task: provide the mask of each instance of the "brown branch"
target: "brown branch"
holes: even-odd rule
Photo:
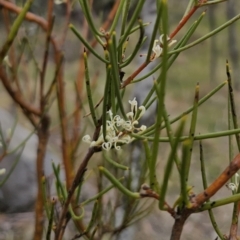
[[[25,17],[28,21],[31,21],[36,23],[40,26],[46,31],[47,29],[47,24],[46,20],[41,17],[38,16],[32,13],[27,13]],[[4,0],[0,0],[0,6],[1,6],[7,9],[12,12],[14,12],[18,14],[22,11],[22,8],[17,6],[14,4],[10,2]]]
[[[68,218],[68,208],[71,202],[76,188],[78,187],[79,183],[80,183],[89,161],[93,155],[95,151],[95,149],[90,147],[86,155],[78,169],[77,173],[75,176],[73,183],[68,192],[68,196],[64,204],[58,224],[56,231],[55,238],[55,240],[61,240],[63,236]]]
[[[160,199],[160,198],[159,194],[158,194],[150,188],[147,184],[143,184],[141,187],[140,191],[140,195],[143,199],[145,197],[154,198],[158,200]],[[164,203],[164,207],[166,211],[170,213],[172,217],[173,216],[175,219],[176,214],[173,208],[165,201]]]
[[[34,114],[40,116],[40,110],[38,110],[32,107],[28,104],[24,102],[20,93],[13,89],[11,85],[10,86],[10,81],[6,81],[6,74],[2,73],[2,67],[0,70],[0,76],[5,87],[11,96],[14,97],[14,101],[18,102],[21,107],[29,112]],[[28,12],[25,16],[25,19],[29,21],[34,22],[40,26],[43,30],[47,32],[49,28],[48,22],[44,19],[43,18],[36,15]],[[19,14],[22,10],[22,8],[17,6],[13,3],[2,0],[0,0],[0,6],[1,6],[9,11]],[[56,64],[58,63],[59,55],[61,55],[60,51],[54,38],[50,35],[50,39],[53,46],[54,51],[55,55],[55,60]]]
[[[37,180],[38,190],[36,203],[35,210],[36,215],[35,220],[35,225],[34,240],[40,240],[42,239],[43,231],[44,218],[43,213],[44,207],[43,209],[44,202],[42,188],[42,177],[44,173],[43,172],[44,161],[49,135],[50,118],[48,116],[44,116],[42,119],[41,124],[38,130],[38,137],[39,141],[37,151]]]
[[[233,160],[230,164],[216,180],[206,189],[195,197],[191,197],[191,201],[192,205],[190,209],[186,208],[182,209],[180,209],[180,213],[178,215],[175,219],[175,222],[172,229],[172,233],[171,240],[179,240],[182,232],[183,227],[187,218],[193,213],[197,211],[200,206],[206,201],[210,199],[220,188],[224,186],[229,179],[240,169],[240,152]],[[232,225],[232,233],[234,233],[236,229],[236,225]]]
[[[69,28],[69,24],[71,15],[71,0],[66,0],[65,4],[66,8],[65,6],[66,11],[65,18],[65,24],[63,28],[62,30],[61,28],[62,36],[62,37],[58,45],[61,49],[62,48],[65,42],[67,36],[67,32]]]
[[[5,88],[14,101],[19,104],[22,108],[27,110],[29,112],[34,114],[38,116],[40,116],[40,110],[28,103],[24,100],[21,93],[13,88],[11,85],[11,81],[7,76],[3,65],[0,65],[0,77]]]
[[[185,222],[192,212],[190,210],[186,209],[188,211],[184,211],[179,217],[175,219],[175,222],[173,226],[170,240],[180,240],[181,235]]]
[[[193,208],[197,208],[201,206],[204,202],[210,199],[220,188],[224,186],[227,182],[240,168],[240,152],[233,160],[230,164],[216,180],[206,189],[201,193],[199,194],[194,198],[193,199]]]
[[[81,114],[80,107],[81,105],[80,100],[82,97],[83,85],[85,73],[84,59],[83,56],[83,47],[82,45],[80,52],[81,52],[79,61],[79,65],[77,77],[76,82],[76,96],[75,109],[76,109],[74,113],[74,124],[72,138],[73,145],[75,145],[77,144],[80,132],[79,130],[80,126],[80,120]],[[83,37],[84,35],[85,39],[88,34],[88,27],[86,19],[85,18],[83,25],[83,30],[84,28],[83,35]]]
[[[103,31],[107,31],[107,30],[112,22],[114,18],[118,8],[121,0],[116,0],[114,5],[111,10],[106,20],[103,24],[100,29],[105,30]],[[91,44],[92,48],[94,48],[97,44],[98,42],[95,38]],[[86,52],[89,53],[89,51]]]
[[[89,148],[88,151],[79,167],[73,181],[71,188],[69,189],[67,198],[63,206],[59,221],[57,227],[55,234],[55,240],[61,240],[63,236],[68,219],[69,221],[68,214],[68,209],[69,205],[73,199],[74,192],[81,181],[86,170],[87,165],[94,153],[99,151],[102,150],[96,147],[94,148]],[[101,117],[98,121],[98,128],[97,126],[93,135],[93,140],[95,141],[98,139],[101,127],[102,121]]]
[[[38,25],[45,31],[47,32],[49,28],[48,23],[45,19],[34,14],[28,12],[25,16],[25,20],[32,22],[34,22]],[[22,11],[22,8],[17,6],[14,4],[7,1],[1,0],[0,1],[0,6],[7,9],[7,10],[15,13],[18,14]],[[58,61],[58,55],[60,55],[60,50],[55,40],[52,36],[50,36],[51,42],[53,46],[55,58],[55,63],[59,62]]]
[[[176,28],[169,36],[170,39],[173,39],[174,37],[182,28],[190,18],[196,11],[199,7],[198,6],[194,6],[182,20],[181,18],[181,22],[180,20],[179,24]]]
[[[119,5],[121,0],[116,0],[114,5],[111,10],[106,20],[102,26],[101,28],[105,30],[106,31],[112,22],[118,9]],[[92,46],[94,46],[93,44]]]
[[[53,19],[52,15],[53,9],[53,1],[48,1],[48,28],[46,32],[46,39],[45,43],[44,54],[43,58],[42,67],[40,73],[40,93],[39,91],[40,103],[41,111],[43,111],[43,108],[45,104],[44,101],[45,101],[44,97],[44,93],[45,77],[47,66],[49,54],[49,47],[51,38],[51,34],[53,27]]]
[[[178,211],[180,212],[175,212],[174,210],[174,215],[172,214],[175,220],[174,224],[172,228],[171,236],[170,240],[180,240],[180,239],[185,222],[190,215],[194,212],[194,210],[185,208],[181,210],[179,208]]]
[[[62,138],[61,137],[62,145],[62,153],[65,170],[66,176],[66,181],[67,189],[69,189],[72,184],[74,173],[73,174],[73,169],[72,162],[70,157],[71,153],[68,130],[68,122],[66,116],[66,108],[65,104],[66,100],[64,91],[63,70],[61,67],[60,72],[57,78],[57,99],[59,112],[59,116],[61,128],[61,132]],[[58,60],[61,61],[61,59]]]
[[[239,209],[239,205],[240,203],[238,203],[238,208],[236,213],[235,214],[234,218],[235,222],[232,222],[230,229],[230,233],[228,239],[229,240],[235,240],[239,239],[237,236],[238,227],[238,223]]]
[[[169,39],[173,39],[174,37],[182,28],[190,18],[196,11],[199,8],[205,3],[208,1],[206,0],[199,0],[199,1],[198,5],[194,6],[188,13],[185,17],[183,17],[176,29],[171,33],[169,37],[171,38]]]
[[[58,98],[59,114],[61,122],[62,144],[62,153],[66,176],[67,188],[69,189],[72,183],[73,178],[73,174],[72,163],[70,157],[70,151],[68,137],[67,126],[67,122],[65,110],[65,96],[64,91],[63,70],[61,66],[57,78],[57,94]],[[12,97],[13,96],[20,105],[29,112],[34,113],[39,116],[41,115],[39,110],[37,110],[24,102],[20,94],[15,91],[9,86],[9,82],[4,80],[7,80],[5,76],[2,68],[0,68],[0,77],[2,76],[4,78],[3,82],[6,86],[5,86]],[[40,26],[43,30],[47,32],[49,28],[47,21],[40,17],[36,15],[31,13],[27,13],[24,18],[29,21],[34,22]],[[50,34],[50,40],[53,46],[54,54],[54,58],[56,66],[61,63],[62,55],[60,49],[56,42],[54,38]],[[10,11],[19,14],[21,11],[23,9],[11,3],[6,1],[0,0],[0,5]],[[40,205],[36,205],[39,206],[39,211],[37,207],[35,210],[41,212]],[[38,214],[36,214],[36,218],[38,218]],[[35,219],[39,223],[40,220]],[[36,228],[38,227],[36,223]],[[41,218],[40,214],[39,215]]]
[[[131,83],[136,76],[152,61],[148,61],[150,62],[145,62],[133,73],[124,81],[123,82],[121,86],[122,90],[124,88]]]
[[[35,221],[35,225],[34,240],[42,240],[44,222],[44,218],[43,214],[44,210],[44,201],[42,187],[42,177],[44,174],[43,170],[44,168],[44,159],[46,151],[49,134],[50,118],[47,116],[43,116],[40,127],[38,131],[38,137],[39,141],[37,153],[37,177],[38,191],[36,203],[35,214],[36,212]],[[40,72],[40,89],[39,87],[40,106],[42,114],[44,113],[45,109],[45,104],[46,104],[44,96],[44,91],[45,75],[47,66],[49,51],[49,44],[51,39],[51,35],[53,24],[52,12],[53,10],[53,1],[49,1],[48,6],[48,22],[47,26],[46,37],[45,50],[43,59],[42,68]]]
[[[69,144],[67,130],[67,123],[65,109],[65,105],[64,86],[62,68],[61,68],[57,77],[57,87],[58,93],[59,109],[59,113],[61,121],[62,143],[62,151],[63,159],[66,175],[67,187],[69,188],[71,184],[73,178],[72,167],[70,159]],[[48,22],[42,18],[36,15],[31,13],[27,13],[25,17],[25,19],[29,21],[34,22],[40,26],[44,31],[48,31],[49,27]],[[60,63],[62,58],[62,55],[58,45],[57,44],[55,40],[51,35],[50,38],[54,51],[54,57],[56,65]],[[0,1],[0,5],[9,10],[18,14],[21,12],[22,8],[18,7],[15,5],[11,3],[1,0]]]

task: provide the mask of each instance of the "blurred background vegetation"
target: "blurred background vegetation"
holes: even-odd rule
[[[240,63],[239,59],[240,49],[240,23],[237,22],[206,41],[192,48],[182,52],[168,73],[166,102],[169,113],[172,117],[177,116],[192,105],[196,83],[200,83],[200,97],[203,96],[215,87],[226,80],[226,58],[229,62],[233,80],[236,102],[240,102]],[[199,109],[196,132],[201,134],[213,131],[227,130],[227,107],[228,101],[227,86],[212,97],[207,103],[202,105]],[[240,9],[240,1],[230,0],[219,4],[199,9],[174,39],[180,40],[185,31],[202,12],[206,9],[206,15],[190,41],[199,38],[237,14]],[[34,51],[35,57],[41,59],[45,35],[33,23],[24,22],[18,37],[27,40],[29,58],[23,59],[28,63],[26,68],[21,68],[21,74],[26,81],[21,87],[26,90],[25,94],[35,87],[32,79],[36,78],[35,63],[31,56]],[[71,104],[71,100],[75,97],[72,93],[74,89],[74,82],[77,78],[79,67],[78,60],[82,49],[78,40],[69,30],[63,48],[65,55],[65,74],[67,93],[67,98],[69,99],[68,114],[72,112],[74,108]],[[206,161],[208,182],[211,182],[225,167],[228,161],[228,137],[204,140],[204,153]],[[149,214],[149,221],[144,220],[137,225],[135,239],[144,239],[148,238],[152,240],[159,239],[158,231],[169,236],[173,220],[165,213],[157,211]],[[191,216],[181,239],[187,240],[194,239],[213,239],[217,236],[212,232],[212,228],[209,223],[207,213]],[[176,27],[180,20],[188,2],[187,0],[178,1],[169,0],[169,28],[170,32]],[[196,192],[202,190],[198,146],[194,152],[190,181],[194,186]],[[96,22],[102,22],[114,2],[109,0],[95,1],[93,6]],[[228,206],[229,211],[216,209],[216,218],[223,233],[228,230],[231,217],[231,206]],[[65,4],[55,5],[56,18],[53,32],[56,36],[57,41],[59,41],[57,32],[62,30],[62,17],[66,11]],[[57,151],[59,150],[58,133],[53,126],[58,124],[58,116],[55,108],[51,113],[53,121],[52,133],[50,141]],[[78,2],[75,0],[71,21],[81,31],[83,20]],[[35,0],[31,10],[39,15],[45,16],[48,0]],[[0,92],[1,96],[0,107],[13,111],[14,107],[12,101],[0,85]],[[101,67],[91,59],[91,76],[97,80],[101,78]],[[3,25],[4,21],[0,19],[0,47],[6,35]],[[170,183],[172,197],[175,199],[177,195],[174,190],[178,181],[177,176],[175,180]],[[93,93],[97,100],[101,98],[103,89],[96,87]],[[54,72],[50,62],[47,72],[48,79],[52,79]],[[230,195],[230,191],[226,188],[221,190],[214,198],[218,198],[221,194]],[[160,157],[164,158],[169,153],[161,146]],[[129,40],[129,48],[136,43],[138,38]],[[20,122],[28,128],[28,124],[20,116]],[[125,70],[127,76],[131,73],[132,67]],[[24,1],[15,1],[21,6]],[[4,214],[1,221],[5,221]],[[16,15],[11,15],[13,20]],[[86,107],[85,113],[89,112]],[[234,154],[238,153],[236,148]]]

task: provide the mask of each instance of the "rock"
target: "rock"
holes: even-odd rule
[[[33,209],[36,198],[37,191],[36,172],[36,165],[37,147],[38,139],[35,133],[31,135],[31,131],[25,128],[17,123],[17,124],[10,142],[8,152],[13,150],[26,139],[29,137],[21,154],[22,147],[15,152],[4,157],[0,162],[0,169],[5,167],[6,171],[4,175],[0,175],[0,212],[12,213],[29,211]],[[0,122],[3,133],[6,137],[12,127],[13,128],[15,120],[13,116],[6,111],[7,110],[0,109]],[[47,150],[44,167],[44,172],[45,176],[50,177],[47,179],[54,179],[52,167],[52,160],[57,164],[59,161],[58,157],[51,150]],[[6,176],[10,172],[16,161],[18,161],[13,171],[5,183],[1,187],[1,183]],[[0,153],[3,153],[3,147],[0,148]],[[54,182],[50,180],[48,183]],[[53,187],[51,187],[51,191],[53,191]]]

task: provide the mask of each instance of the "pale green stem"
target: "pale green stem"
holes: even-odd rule
[[[229,197],[222,199],[207,203],[206,203],[198,210],[199,212],[210,209],[225,205],[236,202],[240,201],[240,194],[236,194],[234,195],[233,195]]]
[[[211,133],[203,134],[196,136],[194,136],[194,140],[200,140],[214,138],[222,137],[237,134],[235,133],[240,133],[240,127],[239,129],[235,129],[231,130],[222,131]],[[147,139],[149,141],[154,141],[154,139],[153,137],[149,137],[142,135],[132,134],[130,135],[138,139]],[[160,142],[170,142],[170,139],[167,137],[161,137],[157,140]],[[184,136],[180,137],[179,141],[183,141],[189,138],[188,136]],[[174,138],[175,140],[175,137]]]
[[[87,54],[85,50],[83,56],[84,56],[85,72],[85,80],[87,93],[89,106],[91,114],[91,116],[93,120],[95,127],[99,124],[98,123],[95,110],[93,102],[92,92],[91,89],[90,82],[89,69],[88,67]]]
[[[205,166],[205,162],[204,158],[203,149],[201,141],[200,142],[200,155],[201,171],[202,175],[203,187],[205,189],[208,187],[206,175]],[[221,240],[225,240],[225,239],[218,226],[212,210],[213,209],[209,209],[208,211],[211,222],[213,227],[215,231],[218,235]],[[208,202],[210,202],[209,198],[207,201]]]
[[[118,163],[112,159],[107,155],[105,151],[103,151],[103,155],[104,157],[107,161],[109,163],[113,166],[120,169],[125,170],[129,170],[129,167],[126,166]]]
[[[195,41],[189,44],[184,47],[180,48],[176,50],[171,51],[168,53],[169,55],[172,54],[179,52],[181,52],[190,48],[200,43],[216,34],[224,29],[235,22],[236,21],[240,19],[240,14],[239,14],[233,18],[214,30],[207,34]]]
[[[174,159],[174,157],[176,154],[177,149],[179,142],[180,137],[182,134],[186,120],[186,117],[184,117],[180,123],[180,124],[176,132],[176,138],[174,139],[174,143],[170,154],[168,158],[167,164],[165,168],[164,173],[162,184],[160,192],[159,207],[162,211],[164,209],[165,203],[165,198],[169,181],[170,175],[172,171]]]
[[[91,46],[87,41],[76,29],[71,23],[69,26],[69,27],[78,38],[84,45],[88,50],[90,52],[97,58],[101,61],[105,63],[109,63],[109,61],[108,61],[103,58],[98,54],[97,53]]]
[[[86,205],[95,200],[96,200],[102,196],[110,190],[116,186],[114,185],[110,185],[110,186],[100,192],[93,197],[88,199],[80,204],[83,206]],[[118,180],[118,181],[122,181],[124,179],[123,177]]]
[[[0,62],[1,64],[3,60],[11,46],[14,40],[25,17],[25,16],[30,8],[33,2],[33,0],[28,0],[25,4],[20,13],[15,20],[12,25],[8,36],[7,39],[0,52]]]
[[[132,28],[140,14],[141,11],[144,3],[145,3],[145,0],[138,0],[137,3],[135,10],[132,15],[127,27],[124,33],[121,37],[118,45],[118,49],[122,47],[120,46],[125,42],[128,37],[130,32],[132,29]]]
[[[135,198],[140,198],[140,193],[136,192],[132,192],[123,186],[118,179],[117,179],[105,168],[101,166],[99,166],[99,170],[108,178],[110,182],[124,194],[130,197]]]

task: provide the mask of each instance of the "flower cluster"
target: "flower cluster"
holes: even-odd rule
[[[153,55],[152,61],[161,56],[163,49],[161,46],[163,46],[164,42],[163,44],[163,40],[164,34],[162,34],[159,39],[160,40],[155,40],[154,43],[152,51],[154,52],[154,57]],[[178,41],[175,40],[171,40],[167,35],[167,39],[168,47],[172,46],[172,45]],[[160,44],[157,43],[159,42]]]
[[[234,182],[229,182],[231,183],[226,184],[226,187],[230,190],[236,193],[238,189],[239,179],[239,174],[237,173],[236,172]]]
[[[146,126],[144,125],[137,127],[138,123],[139,124],[138,120],[142,117],[145,112],[145,107],[141,105],[138,109],[138,104],[135,98],[133,100],[129,100],[129,102],[131,106],[131,111],[126,114],[127,118],[127,120],[125,120],[118,115],[114,116],[111,110],[107,112],[109,116],[109,120],[106,121],[106,135],[104,140],[102,126],[99,137],[96,141],[91,141],[91,137],[88,135],[83,136],[83,141],[89,143],[91,147],[100,146],[105,150],[110,150],[111,148],[115,148],[116,150],[120,150],[122,145],[130,143],[133,139],[130,134],[133,133],[137,133],[146,130]]]

